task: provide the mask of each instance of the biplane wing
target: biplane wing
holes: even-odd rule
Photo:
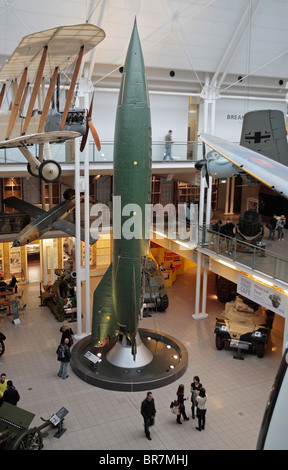
[[[52,160],[49,161],[49,166],[45,168],[47,160],[41,163],[28,149],[30,145],[62,142],[82,136],[86,143],[88,129],[90,128],[98,149],[100,144],[98,135],[91,122],[91,110],[87,118],[87,109],[71,107],[73,102],[75,89],[84,55],[95,47],[106,37],[103,30],[94,25],[85,23],[71,26],[62,26],[31,34],[24,37],[9,59],[0,70],[0,80],[3,84],[0,94],[0,148],[6,148],[19,147],[28,161],[28,171],[34,176],[39,176],[44,180],[48,182],[56,181],[60,177],[61,167]],[[71,77],[70,85],[66,95],[64,109],[60,111],[59,100],[59,78],[62,71]],[[4,110],[4,103],[8,104]]]
[[[4,141],[0,142],[0,148],[6,148],[25,147],[31,145],[37,145],[48,143],[61,143],[67,140],[72,139],[80,136],[77,132],[69,131],[54,131],[56,132],[42,133],[30,135],[26,135],[19,137],[13,138],[8,141]]]
[[[76,25],[55,27],[50,29],[30,34],[24,37],[10,57],[0,70],[0,80],[4,81],[8,80],[11,81],[21,76],[25,68],[27,68],[27,78],[28,82],[32,83],[37,74],[40,60],[43,49],[47,47],[47,54],[50,59],[45,61],[42,76],[51,78],[56,67],[59,67],[60,71],[66,70],[74,63],[82,46],[84,55],[91,50],[105,38],[105,34],[102,29],[92,24],[85,23]]]

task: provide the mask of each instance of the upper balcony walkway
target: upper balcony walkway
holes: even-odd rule
[[[265,276],[268,282],[288,291],[288,251],[287,247],[288,239],[288,234],[286,229],[285,231],[286,239],[279,241],[276,235],[275,241],[268,241],[268,233],[265,231],[263,239],[257,246],[240,240],[235,237],[220,236],[209,227],[194,227],[192,236],[185,240],[177,234],[173,234],[166,231],[161,235],[154,230],[152,240],[170,250],[175,252],[192,261],[196,262],[195,249],[208,257],[218,260],[227,266],[240,272],[253,273],[254,275]]]

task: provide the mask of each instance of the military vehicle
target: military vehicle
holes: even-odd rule
[[[44,286],[44,292],[41,291],[40,295],[41,299],[41,305],[47,305],[55,316],[58,321],[63,321],[67,316],[66,309],[72,309],[76,308],[77,304],[76,288],[76,272],[68,269],[64,269],[56,268],[55,271],[57,278],[53,285]]]
[[[43,438],[47,436],[47,432],[43,433],[42,431],[49,426],[53,428],[57,428],[57,433],[53,436],[58,438],[67,430],[63,428],[63,421],[68,412],[64,406],[48,420],[41,418],[44,422],[43,424],[37,427],[29,428],[30,424],[36,415],[19,407],[6,402],[3,402],[0,408],[0,450],[40,450],[44,447]]]
[[[245,298],[240,296],[236,296],[235,300],[231,302],[226,302],[223,314],[223,319],[217,318],[214,330],[216,337],[216,348],[221,351],[224,347],[238,349],[238,357],[240,360],[240,351],[246,350],[255,354],[261,359],[264,355],[265,344],[267,343],[274,319],[274,313]]]
[[[159,311],[165,311],[169,305],[169,301],[164,277],[162,273],[158,268],[157,264],[154,259],[149,257],[144,260],[143,266],[143,279],[142,283],[143,287],[143,303],[147,305],[153,304],[155,309]]]

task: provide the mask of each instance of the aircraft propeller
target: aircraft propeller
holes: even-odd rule
[[[202,152],[203,158],[202,160],[198,160],[195,164],[195,167],[196,169],[201,171],[202,175],[202,177],[205,177],[206,181],[207,187],[209,187],[209,176],[207,168],[206,149],[205,144],[206,143],[202,142]]]
[[[95,143],[98,150],[99,151],[101,150],[101,146],[98,134],[92,122],[92,117],[91,119],[93,107],[94,94],[93,96],[87,116],[86,125],[86,132],[82,138],[81,144],[80,147],[80,151],[83,152],[84,148],[85,148],[88,136],[89,130],[89,128],[91,132]]]

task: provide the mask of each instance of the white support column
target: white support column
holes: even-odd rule
[[[75,340],[79,340],[83,337],[82,332],[82,306],[81,283],[81,250],[80,227],[81,220],[80,201],[80,164],[79,143],[79,139],[75,139],[75,224],[76,228],[75,247],[76,271],[76,284],[77,306],[77,333],[75,336]]]
[[[90,290],[90,266],[89,262],[90,254],[89,236],[90,232],[90,212],[89,199],[90,195],[89,188],[89,141],[87,138],[87,143],[83,152],[84,160],[84,177],[80,175],[80,160],[79,141],[75,141],[75,190],[76,204],[75,208],[76,218],[76,267],[77,275],[76,279],[77,295],[77,335],[76,339],[80,339],[85,336],[89,335],[91,333]],[[85,244],[85,267],[81,266],[81,251],[80,228],[80,219],[81,215],[80,210],[80,191],[85,193],[84,204],[84,222]],[[89,92],[93,91],[93,87],[89,86],[89,82],[85,79],[81,79],[80,84],[79,91],[84,97],[84,107],[88,110],[90,106],[89,99]],[[82,312],[81,280],[85,281],[85,333],[82,332],[82,320],[81,322]]]
[[[48,272],[47,265],[47,249],[46,240],[41,240],[42,245],[43,261],[43,265],[44,281],[44,285],[47,285],[48,281],[47,270]]]
[[[203,274],[202,297],[202,312],[199,312],[200,300],[201,277],[201,272],[202,254],[199,252],[197,252],[197,265],[196,280],[195,303],[195,313],[191,316],[195,320],[204,319],[208,317],[207,313],[205,313],[206,307],[207,282],[207,270],[205,269],[203,270]]]
[[[86,322],[86,333],[88,336],[91,332],[90,303],[90,262],[89,264],[90,254],[89,236],[90,226],[90,212],[89,199],[90,195],[89,174],[89,142],[87,138],[87,143],[84,152],[84,171],[85,189],[84,214],[85,246],[85,300]],[[89,110],[89,95],[87,92],[85,95],[85,108]]]
[[[48,142],[44,144],[46,159],[51,159],[51,154],[50,143]],[[49,209],[53,208],[52,207],[52,185],[50,184],[48,185],[49,203]]]
[[[198,319],[199,317],[200,294],[201,278],[201,253],[199,252],[197,252],[197,261],[196,280],[195,299],[195,312],[192,316],[193,319]]]
[[[217,87],[210,88],[209,79],[209,75],[206,73],[205,80],[205,85],[202,94],[204,101],[203,132],[208,132],[208,122],[210,126],[210,132],[214,133],[215,121],[216,102],[218,91]],[[202,312],[199,313],[201,279],[201,266],[202,258],[201,253],[197,252],[196,288],[195,297],[195,314],[191,315],[193,319],[203,319],[208,317],[206,310],[207,288],[207,268],[203,270],[202,301]],[[200,191],[199,214],[199,226],[203,226],[205,205],[204,203],[206,182],[204,177],[202,176],[201,180]],[[212,186],[212,178],[209,176],[209,184],[207,192],[206,207],[206,218],[205,225],[207,228],[210,224],[211,214]],[[208,120],[209,112],[209,104],[211,109],[210,118],[210,123]],[[204,237],[205,229],[202,234],[202,242]]]
[[[203,271],[202,293],[202,312],[199,314],[199,318],[207,318],[208,316],[207,312],[206,314],[206,309],[207,291],[207,281],[208,273],[206,268],[204,268]]]
[[[51,276],[51,285],[55,284],[54,283],[54,239],[51,239],[50,244],[50,262],[51,270],[50,268]]]

